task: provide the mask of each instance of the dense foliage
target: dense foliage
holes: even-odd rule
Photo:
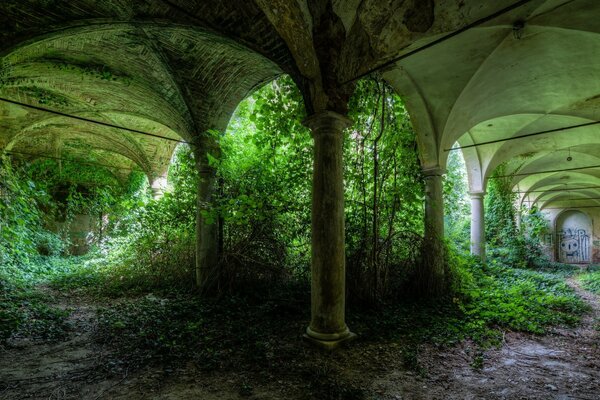
[[[461,153],[453,150],[449,155],[447,163],[447,171],[444,177],[443,187],[444,203],[445,229],[447,238],[462,252],[468,252],[470,248],[470,208],[468,190],[468,184],[465,164]]]
[[[131,290],[135,291],[177,286],[182,289],[192,289],[193,285],[197,174],[191,148],[182,145],[175,152],[169,174],[170,187],[159,201],[149,199],[147,185],[142,179],[130,188],[129,194],[112,213],[108,229],[109,233],[99,247],[102,263],[89,262],[90,273],[99,268],[98,276],[103,280],[102,285],[116,295],[123,290]]]
[[[375,303],[393,294],[400,294],[407,289],[402,286],[413,273],[418,263],[423,232],[423,204],[424,192],[417,152],[415,136],[408,114],[401,99],[384,82],[371,79],[361,81],[357,84],[356,91],[350,103],[350,118],[355,122],[345,142],[346,229],[348,282],[349,292],[363,302]]]
[[[581,276],[580,279],[585,289],[595,292],[596,294],[600,294],[600,271],[597,266],[594,270]]]
[[[222,288],[228,295],[212,299],[200,298],[194,291],[194,255],[198,176],[193,150],[183,144],[176,150],[169,172],[169,188],[160,200],[151,200],[146,178],[137,171],[121,179],[108,171],[74,163],[51,160],[5,163],[0,170],[2,201],[0,205],[0,343],[19,336],[58,340],[69,330],[64,321],[69,312],[54,305],[56,293],[92,296],[107,306],[99,307],[95,339],[113,350],[106,367],[127,370],[148,364],[179,365],[189,360],[203,369],[246,369],[282,374],[308,353],[283,338],[300,335],[309,317],[310,233],[312,142],[309,131],[302,124],[305,113],[300,93],[289,78],[284,77],[264,86],[240,104],[226,132],[214,132],[222,151],[210,160],[217,172],[218,187],[215,204],[203,216],[221,224],[222,257],[219,266],[226,280]],[[444,182],[446,226],[448,234],[448,264],[452,286],[441,299],[416,301],[409,297],[416,270],[422,267],[423,207],[424,192],[413,129],[401,99],[381,80],[370,79],[359,82],[349,107],[354,126],[344,134],[347,279],[351,329],[369,339],[401,342],[406,365],[418,369],[416,352],[421,342],[449,345],[470,337],[482,347],[496,342],[505,329],[542,333],[551,325],[575,325],[586,306],[566,284],[561,273],[548,264],[545,272],[520,268],[534,266],[544,222],[538,210],[528,210],[517,230],[515,200],[508,179],[491,179],[488,188],[488,238],[493,250],[486,266],[467,256],[469,237],[469,213],[465,167],[459,153],[451,153]],[[84,258],[65,257],[69,248],[69,236],[51,226],[51,221],[62,220],[62,229],[79,212],[97,216],[92,252]],[[310,388],[318,398],[343,398],[360,394],[359,388],[341,387],[320,374]],[[598,279],[590,275],[583,280],[593,290]],[[314,375],[310,364],[303,364],[303,373]],[[119,297],[114,305],[105,297]],[[501,167],[495,174],[505,175]]]
[[[4,158],[0,167],[0,222],[0,263],[3,267],[2,274],[18,265],[27,265],[32,257],[37,253],[36,249],[38,240],[47,234],[42,228],[42,217],[40,209],[40,203],[46,203],[48,197],[46,193],[41,191],[36,187],[36,183],[28,179],[19,169],[16,169]]]
[[[220,139],[222,155],[217,167],[221,185],[217,213],[223,222],[224,259],[223,268],[227,268],[230,276],[228,283],[232,286],[232,280],[255,281],[257,277],[267,278],[267,282],[286,275],[305,276],[310,255],[310,226],[312,149],[310,133],[301,123],[305,116],[301,95],[289,77],[269,83],[240,104],[226,132]]]
[[[300,92],[289,78],[283,77],[265,86],[239,105],[226,133],[220,137],[221,158],[215,161],[220,182],[220,196],[212,218],[223,222],[224,253],[222,267],[227,277],[225,287],[230,287],[236,282],[247,282],[261,276],[271,280],[282,277],[304,280],[308,277],[310,260],[310,232],[312,141],[309,130],[301,124],[305,114]],[[423,185],[419,173],[415,136],[401,99],[381,81],[366,80],[359,83],[350,104],[350,116],[355,122],[352,129],[346,133],[344,149],[346,197],[346,228],[348,279],[350,296],[364,301],[375,302],[399,290],[399,286],[416,265],[423,228]]]
[[[536,207],[517,209],[517,196],[512,187],[512,177],[506,175],[506,165],[500,165],[495,171],[488,183],[485,202],[486,212],[485,218],[486,230],[486,240],[488,244],[490,257],[497,258],[508,265],[520,267],[541,268],[551,263],[543,251],[541,238],[546,229],[545,218]],[[520,226],[517,226],[517,212],[521,219]]]

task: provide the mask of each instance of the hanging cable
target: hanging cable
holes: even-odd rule
[[[124,170],[135,171],[139,171],[139,169],[124,167],[120,167],[118,166],[99,163],[88,162],[84,161],[77,161],[65,158],[50,156],[39,154],[30,153],[14,151],[10,150],[7,150],[0,154],[1,155],[5,154],[10,155],[22,155],[54,160],[65,161],[73,163],[80,165],[94,166],[98,166],[115,169]]]
[[[490,21],[500,16],[516,9],[528,3],[533,0],[521,0],[492,14],[468,24],[461,28],[439,38],[418,48],[396,57],[365,72],[360,74],[357,76],[342,83],[342,85],[358,80],[372,73],[388,67],[400,61],[416,54],[422,51],[437,45],[468,30]]]
[[[527,176],[548,173],[565,172],[572,171],[589,169],[600,168],[600,164],[596,165],[581,167],[577,167],[565,169],[561,169],[541,171],[528,173],[518,173],[506,175],[499,175],[490,177],[490,179],[503,178],[507,178],[519,176]]]
[[[600,208],[600,205],[596,205],[598,206],[585,206],[567,207],[541,207],[541,209],[546,210],[561,210],[569,208],[573,208],[577,209],[584,208]]]
[[[190,143],[183,140],[172,138],[151,133],[131,128],[129,128],[113,124],[83,117],[65,113],[47,108],[24,103],[0,97],[0,101],[48,113],[84,122],[95,124],[102,126],[126,131],[142,135],[174,142],[190,144]]]
[[[600,186],[588,186],[586,187],[582,187],[572,188],[566,189],[568,188],[558,189],[537,190],[529,191],[518,191],[512,193],[522,194],[535,193],[556,192],[571,191],[575,190],[594,189],[600,189]]]
[[[574,198],[570,197],[569,199],[562,199],[550,200],[553,201],[581,201],[596,200],[600,200],[600,197],[581,198]]]
[[[475,144],[455,147],[448,149],[443,150],[446,152],[464,149],[482,146],[497,143],[526,138],[534,136],[562,131],[579,128],[600,124],[600,121],[593,121],[590,122],[558,128],[541,131],[523,135],[515,136],[503,139],[499,139]]]

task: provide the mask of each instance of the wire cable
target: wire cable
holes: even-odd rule
[[[123,130],[134,133],[155,138],[157,138],[174,142],[190,144],[190,143],[183,140],[172,138],[151,133],[131,128],[121,126],[109,123],[74,115],[42,107],[20,102],[13,100],[0,97],[0,101],[40,111],[57,115],[68,118],[112,128]]]

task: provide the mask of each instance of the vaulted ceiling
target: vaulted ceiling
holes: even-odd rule
[[[600,119],[600,3],[594,0],[534,0],[437,45],[399,62],[386,76],[403,92],[425,149],[421,154],[425,164],[444,166],[450,149],[457,142],[463,148],[472,192],[484,191],[486,182],[499,165],[506,164],[505,174],[516,174],[513,179],[514,188],[531,204],[542,206],[597,204],[596,198],[600,198],[600,167],[566,171],[561,170],[600,165],[600,124],[592,124]],[[574,129],[559,129],[582,124],[589,125]],[[599,187],[577,191],[573,188],[597,186]],[[578,197],[574,204],[568,200]]]
[[[599,164],[600,127],[595,125],[488,144],[481,143],[595,121],[600,118],[600,3],[595,0],[267,0],[232,1],[171,0],[4,0],[0,4],[0,97],[14,102],[0,101],[0,149],[36,154],[64,154],[126,168],[140,168],[152,178],[164,174],[178,139],[194,143],[207,129],[224,129],[236,105],[256,87],[284,72],[291,75],[303,93],[309,113],[327,109],[344,113],[356,77],[374,70],[380,71],[405,99],[418,135],[421,161],[425,168],[443,167],[453,143],[471,147],[464,149],[472,191],[481,191],[498,164],[507,163],[506,171],[518,173],[513,183],[525,198],[547,206],[577,197],[600,197],[600,190],[561,191],[556,188],[600,186],[600,168],[561,172],[557,170]],[[106,123],[100,125],[68,117],[72,115]],[[470,28],[444,40],[445,36],[472,24]],[[146,135],[113,127],[120,126],[151,134]],[[22,103],[39,107],[35,109],[14,103]],[[434,46],[417,50],[440,39]],[[394,60],[416,50],[410,57]]]

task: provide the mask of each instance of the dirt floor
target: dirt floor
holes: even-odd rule
[[[576,329],[556,329],[544,337],[507,332],[502,347],[481,352],[469,342],[448,350],[424,346],[418,353],[418,369],[407,370],[399,347],[393,343],[358,342],[334,354],[324,354],[307,347],[303,350],[305,357],[295,365],[289,365],[290,374],[258,375],[254,372],[208,372],[197,370],[193,364],[181,365],[177,369],[151,368],[131,372],[126,370],[119,374],[106,374],[109,349],[94,340],[95,324],[95,306],[86,300],[58,296],[60,307],[73,309],[70,320],[72,334],[67,340],[56,343],[35,342],[27,339],[13,339],[5,349],[0,349],[0,399],[141,399],[312,399],[424,399],[600,399],[600,333],[597,326],[600,321],[600,306],[598,297],[580,288],[575,280],[568,280],[570,284],[593,309]],[[314,388],[317,381],[321,384],[316,396]],[[307,365],[305,360],[314,358],[317,362]],[[290,346],[303,346],[299,340]]]

